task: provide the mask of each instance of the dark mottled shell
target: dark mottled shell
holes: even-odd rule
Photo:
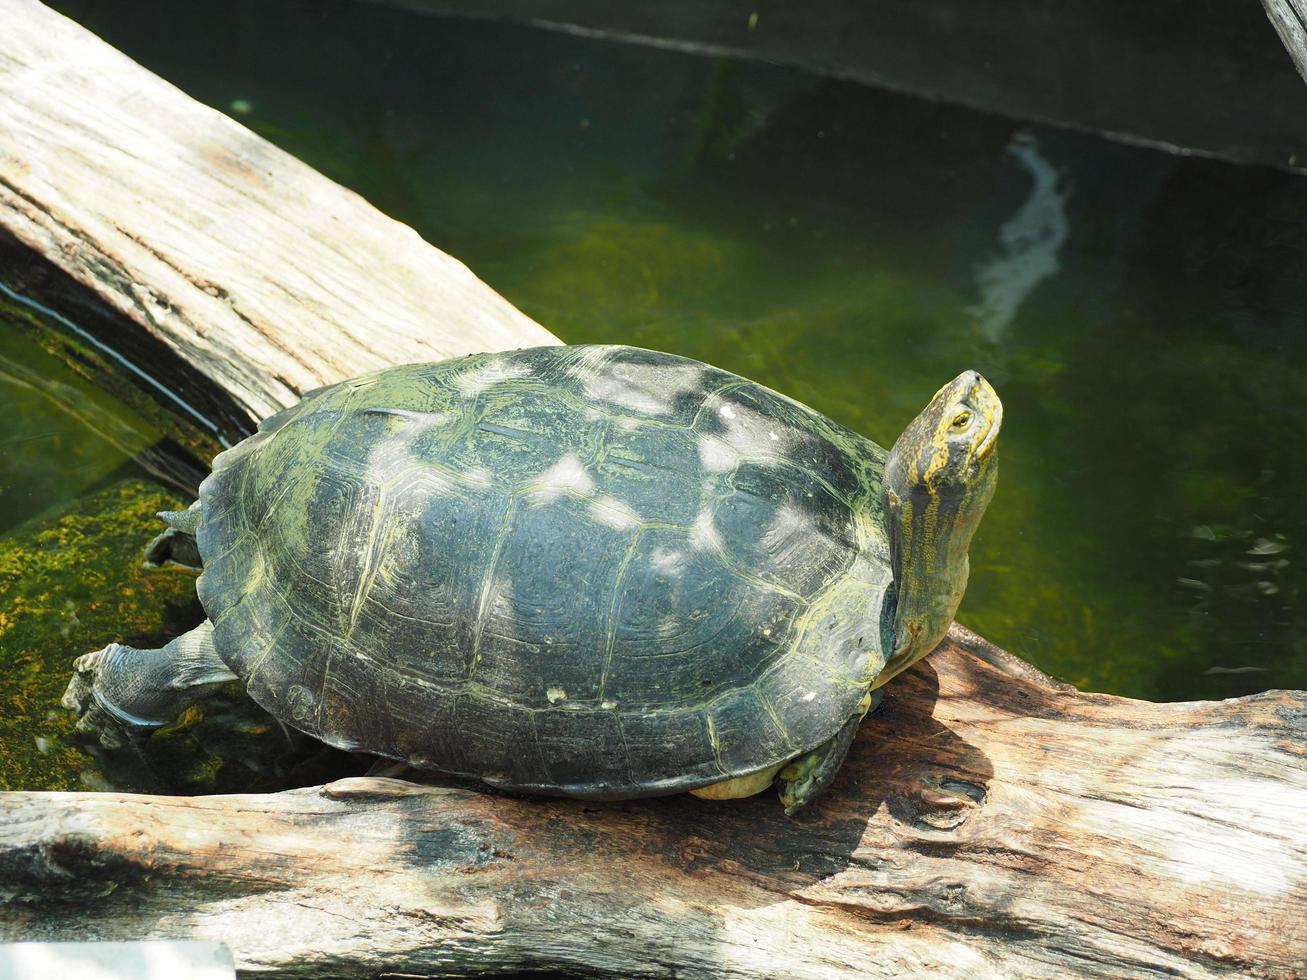
[[[626,347],[545,347],[394,368],[319,390],[264,422],[257,434],[217,457],[202,490],[200,597],[216,628],[216,646],[258,702],[277,717],[328,742],[519,789],[597,797],[621,797],[683,790],[760,770],[821,744],[841,728],[885,662],[882,618],[890,576],[879,489],[884,450],[819,414],[748,380],[684,358]]]

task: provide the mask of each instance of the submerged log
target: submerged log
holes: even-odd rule
[[[890,685],[884,704],[864,727],[832,791],[791,821],[772,796],[716,804],[684,797],[610,805],[511,798],[457,787],[362,779],[271,795],[190,798],[78,793],[0,793],[0,940],[203,938],[228,942],[242,970],[283,976],[472,975],[500,969],[571,969],[608,976],[768,977],[1058,975],[1294,976],[1307,968],[1307,694],[1278,692],[1218,703],[1159,705],[1074,691],[957,627],[938,652]],[[552,342],[552,337],[415,235],[220,115],[202,107],[31,0],[0,0],[8,42],[0,52],[0,225],[173,349],[258,416],[295,398],[301,390],[380,365],[478,349]]]
[[[864,727],[830,794],[789,820],[772,795],[718,804],[682,797],[609,805],[563,800],[523,800],[458,788],[362,778],[272,795],[182,799],[108,794],[9,794],[0,818],[0,938],[49,940],[160,937],[219,939],[233,946],[241,970],[284,976],[471,975],[490,970],[556,968],[617,977],[1076,976],[1295,976],[1307,971],[1307,694],[1276,692],[1220,703],[1158,705],[1048,686],[1035,674],[1015,677],[973,655],[961,630],[932,656],[890,685],[884,703]]]

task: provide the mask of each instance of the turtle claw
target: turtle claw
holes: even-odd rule
[[[101,746],[110,750],[117,750],[125,747],[130,742],[130,736],[123,731],[123,727],[115,719],[96,704],[92,704],[78,719],[74,728],[79,734],[94,735]]]
[[[96,678],[103,661],[113,653],[118,644],[111,644],[105,648],[82,655],[74,661],[74,673],[61,700],[61,706],[77,713],[75,729],[79,733],[96,736],[100,744],[107,749],[120,749],[135,737],[146,733],[106,709],[95,693]]]
[[[74,673],[60,702],[62,707],[77,712],[80,717],[93,706],[93,687],[96,668],[105,651],[104,649],[79,656],[74,662]]]

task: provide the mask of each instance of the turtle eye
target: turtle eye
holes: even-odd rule
[[[962,411],[952,419],[951,428],[953,432],[962,432],[969,424],[974,416],[970,411]]]

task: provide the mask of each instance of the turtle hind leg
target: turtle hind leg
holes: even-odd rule
[[[787,815],[792,815],[827,789],[843,763],[863,718],[879,705],[883,689],[878,688],[864,697],[858,714],[850,717],[835,736],[807,754],[796,759],[780,771],[778,778],[778,792]]]
[[[115,643],[76,659],[74,675],[60,703],[78,713],[77,730],[97,734],[102,745],[112,748],[121,746],[128,737],[147,734],[173,720],[182,710],[213,692],[223,684],[237,679],[214,648],[212,624],[207,620],[198,627],[174,639],[161,648],[143,650]]]
[[[197,571],[202,570],[202,561],[195,538],[202,517],[201,504],[198,500],[184,511],[160,511],[157,516],[167,524],[168,528],[152,540],[146,549],[144,559],[146,566],[159,567],[172,563]]]

